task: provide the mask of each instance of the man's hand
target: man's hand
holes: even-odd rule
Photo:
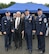
[[[36,30],[31,31],[34,33],[36,33]]]
[[[40,32],[40,35],[43,35],[43,32]]]
[[[24,36],[24,31],[22,31],[22,40]]]
[[[14,32],[14,30],[11,30],[11,32]]]
[[[2,34],[1,30],[0,32],[0,36]]]
[[[22,34],[24,34],[24,31],[22,31]]]
[[[3,32],[4,36],[6,33],[7,32]]]

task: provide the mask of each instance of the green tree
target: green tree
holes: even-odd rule
[[[49,7],[49,4],[46,3],[45,5],[48,7]]]
[[[11,2],[8,4],[0,3],[0,9],[6,8],[16,3],[17,2]]]
[[[7,7],[8,7],[16,3],[17,2],[10,2]]]

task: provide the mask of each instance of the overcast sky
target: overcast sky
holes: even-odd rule
[[[48,3],[49,5],[49,0],[0,0],[1,3],[7,3],[7,4],[11,2],[12,1],[16,2],[17,3],[23,3],[30,2],[42,4]]]

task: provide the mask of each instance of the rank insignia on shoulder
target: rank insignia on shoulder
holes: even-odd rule
[[[48,22],[47,21],[46,17],[45,19],[44,17],[44,23]]]

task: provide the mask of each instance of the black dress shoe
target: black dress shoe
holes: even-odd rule
[[[45,53],[45,50],[43,50],[43,53]]]
[[[38,52],[41,54],[42,54],[46,53],[43,51]]]
[[[5,48],[6,51],[8,51],[8,48]]]

